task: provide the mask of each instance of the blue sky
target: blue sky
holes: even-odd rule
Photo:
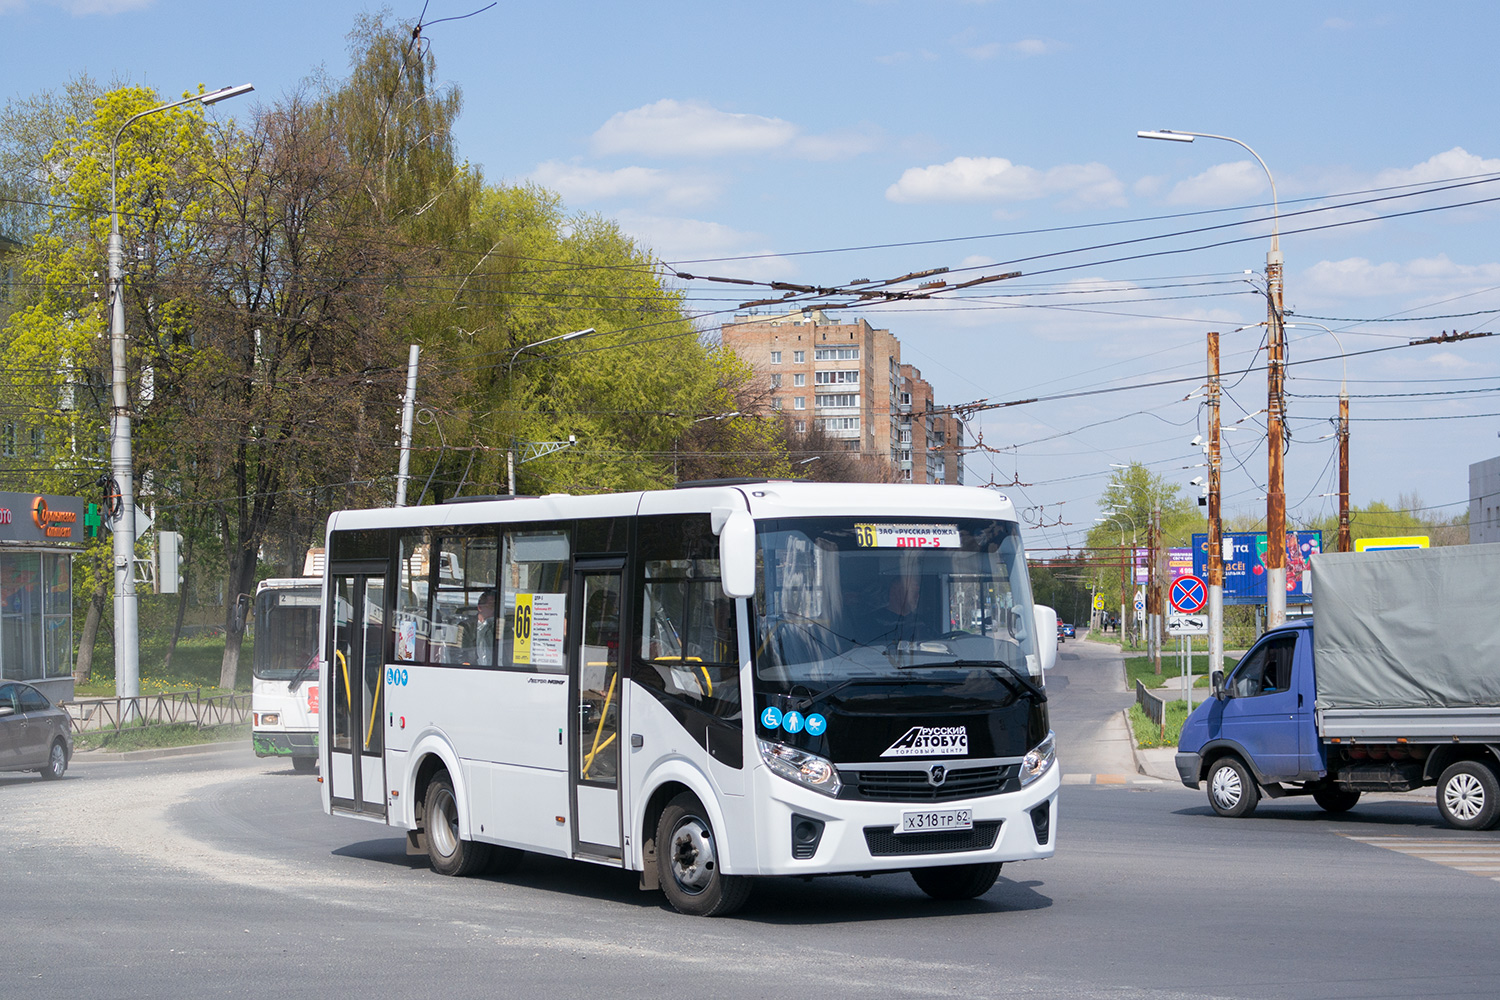
[[[1222,331],[1225,370],[1246,366],[1264,334],[1259,282],[1269,241],[1266,223],[1088,253],[1088,246],[1270,216],[1266,174],[1242,148],[1226,142],[1165,143],[1136,139],[1137,129],[1171,128],[1231,135],[1253,146],[1276,176],[1291,321],[1287,493],[1292,521],[1330,511],[1336,484],[1330,423],[1340,382],[1339,344],[1351,354],[1453,330],[1495,330],[1500,308],[1499,210],[1491,203],[1384,219],[1393,213],[1500,197],[1500,181],[1343,209],[1335,195],[1500,173],[1491,49],[1500,17],[1493,4],[1271,3],[1244,5],[835,0],[819,3],[643,3],[512,3],[425,30],[443,78],[464,92],[459,149],[493,181],[538,181],[562,193],[571,209],[610,215],[661,257],[695,273],[828,284],[940,267],[1023,271],[977,297],[856,313],[893,331],[944,402],[1018,399],[1196,375],[1204,370],[1204,333]],[[78,74],[155,86],[163,93],[253,81],[259,102],[275,101],[321,67],[338,76],[347,69],[346,33],[365,4],[344,2],[219,4],[141,0],[0,0],[0,93],[6,100],[61,86]],[[1188,444],[1205,418],[1186,383],[985,411],[971,425],[997,453],[971,456],[969,483],[1003,482],[1034,525],[1031,546],[1080,544],[1112,464],[1139,460],[1185,486],[1202,459]],[[1352,491],[1356,504],[1414,495],[1446,516],[1465,507],[1468,463],[1500,455],[1500,416],[1500,399],[1500,338],[1350,356]],[[1231,387],[1224,422],[1241,421],[1225,465],[1226,513],[1263,511],[1265,378],[1257,372]],[[691,282],[693,307],[714,314],[758,293]],[[467,14],[486,0],[429,0],[426,20]],[[1106,258],[1194,247],[1229,238],[1243,243],[1103,264]],[[395,19],[416,17],[422,4],[393,5]],[[211,113],[245,114],[231,102]]]

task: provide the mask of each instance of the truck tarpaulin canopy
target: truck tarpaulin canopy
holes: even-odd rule
[[[1500,707],[1500,543],[1413,550],[1320,554],[1315,558],[1313,592],[1317,705],[1321,709],[1378,709]]]

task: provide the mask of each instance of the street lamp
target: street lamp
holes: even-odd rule
[[[506,384],[508,393],[512,388],[512,371],[514,363],[521,353],[549,343],[573,340],[594,334],[598,331],[591,327],[551,337],[523,345],[513,352],[506,365]],[[514,496],[516,492],[515,477],[515,440],[513,434],[507,450],[507,482],[509,495]]]
[[[1268,377],[1268,466],[1266,574],[1267,582],[1267,628],[1275,628],[1286,620],[1286,585],[1285,504],[1283,456],[1283,392],[1285,353],[1285,335],[1283,325],[1283,261],[1279,246],[1279,207],[1273,175],[1259,154],[1247,144],[1233,137],[1208,133],[1164,129],[1137,131],[1139,138],[1187,142],[1199,137],[1231,142],[1248,151],[1265,171],[1270,183],[1273,201],[1273,234],[1266,260],[1268,315],[1267,361]]]
[[[1287,324],[1288,328],[1311,326],[1321,329],[1334,337],[1340,350],[1343,369],[1339,399],[1339,414],[1336,424],[1338,440],[1339,470],[1339,509],[1338,552],[1348,552],[1352,549],[1349,500],[1349,455],[1348,448],[1349,426],[1349,408],[1347,390],[1347,354],[1337,333],[1323,324],[1300,321],[1295,324]]]
[[[146,116],[192,103],[208,105],[253,91],[252,84],[243,84],[189,97],[137,113],[126,120],[113,135],[110,148],[110,230],[107,255],[112,384],[111,473],[118,505],[112,528],[113,542],[116,692],[122,698],[139,696],[139,638],[138,599],[134,580],[135,519],[131,419],[127,385],[125,316],[123,297],[123,250],[117,207],[117,163],[119,142],[127,128]]]
[[[1122,648],[1125,642],[1128,622],[1127,613],[1129,603],[1130,584],[1134,584],[1134,577],[1136,542],[1136,533],[1137,529],[1132,517],[1115,508],[1105,507],[1108,517],[1097,521],[1116,520],[1121,532],[1120,546],[1122,554],[1121,565],[1121,609],[1120,624]],[[1132,534],[1132,542],[1129,561],[1124,558],[1123,524],[1118,519],[1123,518],[1130,523]]]

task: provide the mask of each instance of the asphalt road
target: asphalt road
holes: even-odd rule
[[[61,783],[0,774],[0,883],[7,957],[0,981],[2,997],[535,997],[1019,997],[1034,998],[1321,997],[1493,997],[1500,978],[1500,880],[1451,860],[1500,854],[1500,834],[1463,834],[1440,826],[1430,795],[1391,796],[1331,818],[1306,801],[1266,802],[1250,820],[1214,818],[1200,793],[1162,782],[1065,784],[1056,859],[1007,866],[999,884],[982,899],[961,905],[930,902],[904,875],[763,881],[742,913],[721,921],[681,917],[623,872],[533,856],[512,876],[457,880],[436,876],[386,827],[322,815],[315,781],[235,749],[128,764],[81,758]],[[1048,683],[1058,733],[1108,732],[1110,659],[1077,642]],[[1062,759],[1115,768],[1119,754],[1067,744]]]

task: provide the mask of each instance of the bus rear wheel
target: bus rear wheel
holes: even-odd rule
[[[461,839],[459,835],[459,819],[456,799],[450,777],[444,772],[433,778],[428,787],[424,810],[425,841],[432,868],[440,874],[461,877],[477,874],[485,869],[490,860],[490,845]]]
[[[294,771],[298,773],[309,774],[315,772],[318,766],[318,759],[314,757],[293,756],[291,760]]]
[[[987,863],[912,869],[911,875],[920,889],[934,900],[965,900],[978,898],[995,885],[1001,870],[1001,863]]]
[[[752,886],[749,877],[726,875],[720,870],[717,841],[705,810],[693,795],[685,793],[674,797],[661,813],[656,832],[656,854],[659,883],[672,906],[681,913],[698,916],[725,916],[738,910],[748,899]]]

